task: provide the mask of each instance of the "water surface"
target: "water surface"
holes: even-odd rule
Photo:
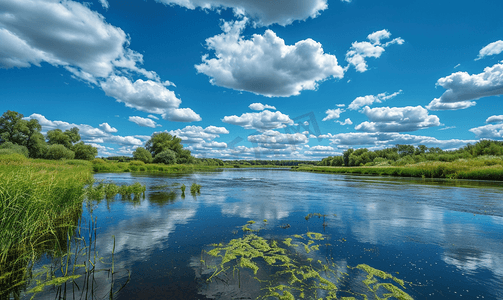
[[[123,174],[96,174],[94,178],[120,184],[138,181],[147,186],[147,192],[144,200],[134,202],[122,201],[118,195],[115,201],[103,201],[93,206],[92,213],[98,220],[97,247],[101,256],[110,257],[113,247],[111,236],[115,236],[115,269],[131,271],[131,281],[115,296],[120,299],[253,299],[264,294],[264,285],[255,279],[252,272],[240,274],[239,283],[230,269],[225,280],[206,280],[211,274],[201,266],[200,259],[213,243],[225,243],[245,236],[241,227],[251,220],[257,222],[249,227],[262,230],[256,234],[269,240],[281,241],[288,237],[314,232],[322,233],[326,237],[319,250],[306,254],[299,250],[296,257],[330,262],[341,276],[337,286],[346,292],[339,294],[359,298],[365,287],[361,282],[365,277],[355,275],[351,268],[363,263],[404,280],[405,292],[415,299],[503,299],[503,188],[497,184],[484,184],[466,181],[457,182],[293,172],[286,170],[268,170],[248,169],[172,176]],[[201,185],[201,194],[193,196],[188,190],[193,181]],[[181,198],[180,183],[187,186],[185,198]],[[311,213],[326,215],[306,220],[306,216]],[[119,273],[117,282],[124,281],[126,272]],[[91,209],[87,206],[83,217],[88,219]],[[267,278],[266,271],[261,270],[257,276]],[[103,290],[109,289],[104,283]]]

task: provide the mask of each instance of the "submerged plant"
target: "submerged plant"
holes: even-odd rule
[[[327,236],[314,232],[288,237],[281,241],[263,238],[248,228],[250,221],[242,227],[245,232],[244,237],[230,240],[227,244],[220,243],[211,245],[211,249],[201,252],[200,267],[206,270],[211,271],[206,279],[207,284],[214,282],[227,282],[235,277],[241,289],[241,282],[248,282],[255,279],[260,285],[260,294],[257,299],[368,299],[370,295],[378,299],[396,298],[402,300],[408,300],[412,299],[405,291],[405,282],[384,272],[362,264],[350,269],[353,273],[360,272],[354,276],[361,277],[361,272],[365,272],[367,276],[363,283],[367,287],[367,291],[350,291],[344,289],[344,283],[349,274],[342,271],[330,258],[317,259],[320,248],[325,243]],[[241,276],[250,276],[246,280]],[[203,270],[201,274],[209,273]]]

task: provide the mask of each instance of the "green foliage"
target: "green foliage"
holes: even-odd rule
[[[72,146],[71,148],[75,153],[75,159],[88,160],[92,160],[97,156],[98,152],[97,148],[92,146],[92,145],[85,144],[82,141]]]
[[[81,136],[80,138],[79,130],[77,127],[73,127],[73,128],[64,132],[60,129],[57,129],[51,130],[47,132],[47,136],[48,144],[51,145],[55,145],[57,144],[62,145],[69,149],[73,146],[73,144],[79,141],[80,141]]]
[[[142,161],[145,163],[151,163],[152,161],[152,154],[147,150],[143,147],[137,147],[133,153],[133,158],[136,160]]]
[[[177,156],[175,152],[169,149],[167,149],[155,155],[153,162],[156,163],[160,163],[168,165],[172,164],[176,164],[177,160]]]
[[[181,139],[166,132],[162,132],[158,133],[154,133],[151,137],[146,143],[145,147],[152,155],[155,158],[157,155],[166,150],[170,150],[176,153],[180,153],[183,147],[181,144]]]
[[[29,152],[30,157],[42,157],[45,147],[45,140],[40,132],[42,127],[36,119],[27,120],[23,120],[24,115],[9,110],[0,117],[0,145],[6,142],[10,142],[14,144],[27,147]]]
[[[45,154],[45,158],[48,159],[56,160],[63,159],[72,159],[75,157],[75,153],[64,146],[59,144],[54,144],[56,145],[51,145],[47,147],[47,150]]]
[[[200,193],[201,185],[194,183],[193,182],[190,188],[191,194],[193,194],[193,195],[197,193]],[[183,191],[185,190],[184,188]]]
[[[17,153],[27,157],[29,156],[29,152],[27,147],[11,143],[12,142],[4,142],[4,143],[0,145],[0,149],[11,150],[8,152],[13,153]]]

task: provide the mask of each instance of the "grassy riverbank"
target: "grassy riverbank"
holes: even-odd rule
[[[472,159],[461,159],[451,162],[423,162],[415,164],[409,164],[402,166],[371,166],[349,167],[315,166],[305,166],[293,167],[292,170],[297,171],[318,172],[327,173],[350,174],[373,175],[383,175],[407,177],[441,178],[456,179],[491,180],[503,181],[503,158],[492,156],[482,156]]]
[[[174,164],[170,165],[149,163],[134,160],[129,162],[123,162],[109,161],[101,159],[94,159],[91,163],[93,171],[97,173],[111,173],[134,172],[157,173],[188,173],[196,171],[211,171],[221,167],[218,166],[213,166],[193,164]]]

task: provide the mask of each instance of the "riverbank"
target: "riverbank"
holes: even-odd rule
[[[488,158],[482,157],[471,159],[462,159],[452,162],[439,162],[435,161],[429,162],[423,162],[415,164],[410,164],[402,166],[370,166],[348,167],[316,166],[306,166],[292,167],[293,171],[315,172],[326,173],[347,174],[378,175],[406,177],[435,178],[458,179],[488,180],[503,181],[503,160],[496,158]]]

